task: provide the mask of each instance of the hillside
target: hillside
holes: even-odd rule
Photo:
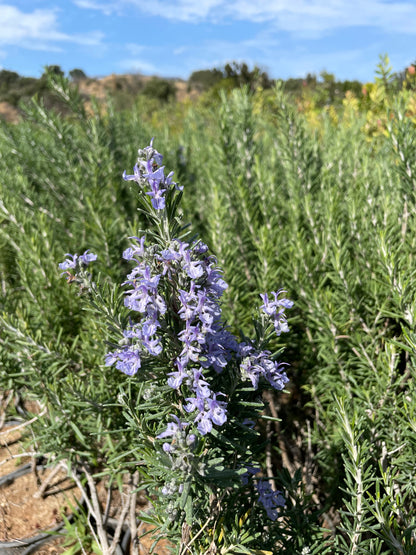
[[[164,79],[153,76],[147,76],[139,74],[113,74],[98,78],[92,78],[86,77],[74,80],[73,83],[84,97],[87,104],[94,98],[103,102],[109,94],[115,99],[117,107],[127,108],[138,94],[145,94],[149,96],[154,96],[160,100],[176,99],[181,102],[187,99],[196,97],[198,93],[195,88],[190,88],[187,81],[179,79]],[[3,69],[0,73],[0,117],[9,122],[15,123],[19,118],[19,110],[18,106],[21,101],[26,101],[36,95],[43,96],[48,104],[49,91],[47,89],[44,75],[39,79],[21,77],[17,74]]]

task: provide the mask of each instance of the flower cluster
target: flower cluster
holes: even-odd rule
[[[260,308],[273,322],[276,334],[280,336],[282,332],[288,333],[289,329],[285,315],[283,310],[292,308],[294,302],[285,298],[281,299],[277,297],[286,291],[280,290],[276,292],[271,292],[275,299],[271,302],[267,293],[265,293],[260,295],[264,304]]]
[[[153,146],[153,139],[148,147],[138,151],[139,156],[132,175],[122,174],[125,181],[134,181],[139,187],[139,204],[150,228],[136,237],[130,237],[130,245],[123,251],[123,259],[132,266],[124,282],[124,302],[129,318],[120,331],[121,338],[105,356],[105,365],[144,382],[139,395],[147,404],[126,404],[126,411],[139,411],[138,423],[143,421],[146,473],[149,477],[155,471],[149,491],[154,487],[155,499],[161,499],[165,521],[172,522],[191,515],[195,504],[198,513],[205,502],[207,512],[222,488],[237,488],[252,501],[253,483],[258,489],[258,500],[272,520],[277,520],[277,507],[285,505],[280,491],[274,491],[267,480],[256,477],[262,470],[255,465],[256,449],[252,442],[256,435],[254,419],[261,407],[259,389],[267,385],[281,391],[288,381],[284,363],[278,362],[266,348],[273,328],[278,336],[289,329],[285,314],[294,304],[282,296],[282,290],[262,294],[261,317],[256,328],[257,342],[246,339],[240,341],[229,331],[222,316],[221,299],[228,286],[224,280],[216,259],[202,241],[185,241],[179,218],[175,215],[183,189],[173,181],[173,171],[166,176],[163,157]],[[91,294],[95,310],[104,300],[86,267],[98,257],[88,250],[81,255],[69,253],[59,267],[70,282],[74,281]],[[159,421],[161,414],[170,414],[164,427]],[[111,330],[119,325],[120,320],[111,318]],[[220,434],[215,433],[215,427],[223,427]],[[119,394],[119,402],[124,405],[123,394]],[[205,493],[210,490],[208,506]],[[131,383],[133,396],[138,392]],[[201,496],[197,488],[206,488]],[[237,436],[242,448],[237,448]],[[105,309],[105,317],[112,315]],[[145,420],[148,412],[150,425]]]
[[[123,174],[123,179],[127,181],[136,181],[142,189],[150,189],[144,192],[151,198],[152,207],[156,210],[161,210],[165,208],[165,193],[173,184],[178,190],[182,189],[172,180],[173,172],[171,172],[166,176],[164,175],[163,156],[153,148],[153,138],[149,146],[138,150],[139,157],[131,175],[127,175],[125,170]]]
[[[271,386],[277,390],[283,390],[285,385],[289,380],[283,369],[287,363],[279,363],[270,358],[271,354],[268,350],[258,351],[251,345],[242,344],[240,348],[240,355],[242,359],[240,369],[243,379],[249,379],[254,389],[258,389],[260,378],[264,378]]]
[[[278,515],[277,511],[277,507],[283,507],[285,504],[285,500],[280,491],[274,491],[269,481],[259,478],[256,481],[256,487],[258,494],[258,502],[263,506],[271,520],[276,520]],[[261,472],[260,467],[254,467],[251,463],[244,465],[246,470],[241,476],[241,483],[246,486],[255,475]]]
[[[72,269],[76,269],[82,267],[82,266],[86,267],[91,262],[97,260],[97,255],[90,253],[88,248],[82,255],[66,253],[65,256],[70,257],[66,259],[58,265],[60,269],[64,270],[63,275],[68,271]]]
[[[210,369],[220,374],[234,356],[240,361],[241,378],[250,380],[254,389],[258,388],[260,378],[264,378],[275,389],[282,390],[288,381],[287,375],[283,370],[284,364],[271,360],[269,351],[257,351],[253,345],[237,342],[236,338],[227,330],[221,320],[220,298],[227,286],[216,264],[215,258],[207,255],[207,246],[199,241],[191,245],[175,239],[164,250],[153,245],[145,248],[145,237],[134,237],[134,243],[122,253],[124,258],[136,264],[124,283],[130,287],[126,293],[125,304],[129,309],[142,315],[139,323],[132,323],[124,333],[124,339],[116,351],[108,353],[105,361],[108,366],[115,364],[118,369],[129,375],[134,375],[140,369],[143,356],[158,356],[163,350],[161,332],[167,325],[165,317],[168,307],[175,312],[175,318],[181,322],[176,338],[179,346],[173,361],[173,368],[167,375],[167,384],[180,393],[185,385],[187,393],[185,411],[196,415],[194,421],[199,432],[204,435],[212,430],[212,425],[223,425],[227,418],[225,396],[222,392],[213,393],[204,373]],[[282,322],[286,322],[283,309],[293,305],[289,300],[283,299],[274,302],[275,314],[269,302],[269,316],[283,328]],[[268,299],[266,294],[262,296],[265,305]],[[277,306],[283,307],[277,313]]]
[[[194,459],[192,449],[196,441],[196,436],[192,433],[187,433],[186,429],[190,424],[182,421],[175,415],[171,414],[173,421],[169,423],[165,431],[158,435],[157,439],[173,438],[171,443],[165,442],[162,447],[164,452],[170,457],[172,470],[178,469],[185,480],[191,474],[193,465],[197,464],[197,470],[200,474],[204,474],[204,467]],[[163,495],[171,495],[177,491],[180,493],[184,485],[175,483],[175,488],[172,483],[167,487],[165,486],[162,490]]]
[[[288,381],[282,365],[272,360],[270,352],[257,350],[253,344],[240,343],[226,328],[221,319],[220,298],[227,287],[214,257],[208,254],[208,247],[200,241],[189,244],[178,239],[166,241],[163,246],[153,244],[145,245],[147,237],[132,237],[133,243],[123,252],[123,258],[135,264],[125,283],[128,287],[125,298],[125,306],[141,316],[133,318],[117,348],[106,355],[106,366],[112,365],[128,375],[135,375],[141,367],[145,357],[162,355],[170,360],[166,374],[167,384],[181,396],[184,411],[189,414],[201,436],[210,433],[214,425],[221,426],[227,421],[227,397],[224,392],[213,391],[210,378],[212,370],[219,375],[232,359],[238,363],[242,380],[250,380],[254,389],[258,389],[260,378],[264,379],[275,388],[281,390]],[[138,151],[139,157],[132,175],[123,174],[124,180],[135,180],[150,198],[154,209],[162,211],[165,207],[165,192],[173,185],[180,189],[172,180],[172,172],[165,177],[162,155],[154,149],[152,141],[149,146]],[[270,301],[267,294],[261,296],[264,303],[261,308],[273,322],[278,335],[288,329],[284,309],[293,306],[290,300],[278,298],[281,290],[274,294],[274,301]],[[172,421],[167,428],[175,425]]]
[[[217,265],[216,259],[208,254],[208,247],[200,241],[189,244],[175,238],[161,246],[153,244],[145,246],[146,237],[132,237],[132,243],[123,253],[123,259],[133,262],[134,266],[123,285],[128,286],[124,302],[132,314],[129,326],[123,332],[123,337],[116,349],[108,353],[105,361],[107,366],[114,366],[129,376],[135,375],[142,366],[143,358],[162,356],[167,343],[170,362],[167,367],[166,378],[167,384],[181,396],[184,411],[189,414],[201,436],[211,432],[213,425],[222,426],[227,420],[227,397],[224,392],[212,390],[210,377],[212,371],[219,375],[232,359],[238,364],[242,381],[250,380],[254,389],[258,389],[261,378],[280,391],[288,381],[283,364],[272,360],[270,351],[260,351],[251,343],[239,343],[222,322],[220,299],[227,286]],[[149,146],[138,151],[139,157],[132,175],[123,174],[124,180],[135,180],[150,198],[154,209],[162,211],[165,207],[165,192],[173,185],[180,189],[172,180],[172,172],[165,177],[162,155],[154,149],[152,140]],[[271,301],[266,293],[261,295],[263,302],[261,309],[273,323],[277,334],[288,331],[284,310],[294,305],[290,300],[279,298],[281,291],[271,293],[275,298]],[[67,273],[69,269],[81,269],[97,258],[95,254],[86,251],[83,255],[70,255],[59,267]],[[172,324],[176,332],[172,338]]]
[[[162,353],[163,347],[161,332],[166,331],[168,326],[167,318],[172,316],[173,310],[177,327],[176,350],[171,370],[167,375],[167,382],[170,387],[186,394],[184,410],[195,415],[194,421],[201,435],[211,432],[213,424],[222,425],[226,420],[226,404],[222,393],[212,391],[204,373],[211,369],[220,374],[238,348],[238,343],[221,321],[220,297],[227,286],[217,267],[215,258],[207,255],[207,246],[200,242],[190,244],[177,240],[173,241],[162,250],[151,245],[145,248],[145,237],[136,238],[134,242],[123,254],[124,258],[136,263],[125,284],[130,287],[126,293],[125,304],[130,310],[141,314],[140,321],[131,325],[124,333],[124,340],[117,350],[108,354],[106,360],[108,366],[115,364],[118,369],[132,376],[139,370],[143,356],[157,356]]]
[[[90,285],[89,276],[85,271],[85,269],[89,264],[97,259],[97,255],[93,254],[86,250],[82,255],[66,253],[67,258],[58,265],[61,270],[65,270],[61,274],[61,276],[65,275],[68,283],[76,282],[80,287],[80,293],[85,289],[89,289]]]
[[[277,362],[266,348],[272,323],[277,335],[289,331],[284,311],[294,304],[282,296],[283,290],[261,295],[263,314],[257,330],[257,343],[248,339],[240,342],[228,329],[222,317],[221,299],[228,286],[215,259],[202,241],[186,241],[175,213],[179,202],[181,188],[173,180],[173,172],[165,176],[162,155],[154,148],[153,139],[148,147],[138,151],[139,156],[132,175],[123,174],[124,179],[139,184],[140,208],[154,228],[130,239],[130,245],[123,251],[123,259],[132,265],[123,285],[125,289],[124,302],[130,319],[121,331],[121,338],[105,356],[105,366],[112,366],[127,375],[146,382],[142,397],[148,402],[155,395],[162,405],[157,407],[157,415],[172,413],[163,431],[157,425],[157,431],[147,437],[152,444],[156,443],[156,459],[162,464],[163,473],[155,488],[164,496],[167,516],[173,520],[191,498],[191,483],[203,484],[222,474],[247,493],[249,481],[254,480],[259,494],[259,500],[272,520],[277,519],[277,507],[284,505],[283,497],[272,489],[269,482],[255,477],[260,470],[253,461],[255,450],[250,450],[250,461],[241,462],[253,437],[255,422],[248,417],[257,413],[257,409],[251,413],[250,406],[259,407],[257,390],[267,384],[280,391],[288,381],[284,363]],[[71,255],[59,265],[60,269],[95,295],[96,285],[87,286],[92,277],[84,268],[98,257],[86,250],[82,255]],[[239,454],[235,448],[236,419],[239,429],[245,429],[245,442]],[[223,426],[220,443],[213,428]],[[244,416],[238,416],[240,401],[244,407]],[[234,465],[227,470],[228,461],[231,455]],[[222,445],[226,446],[227,457],[222,455]]]
[[[276,520],[278,516],[277,507],[283,507],[285,504],[285,500],[280,491],[275,491],[273,490],[269,481],[260,479],[256,484],[257,490],[259,494],[258,502],[262,504],[266,511],[268,516],[272,520]]]

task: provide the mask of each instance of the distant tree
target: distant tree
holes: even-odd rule
[[[194,87],[202,91],[206,91],[215,85],[219,82],[224,78],[223,72],[216,68],[212,69],[195,71],[191,74],[189,78],[188,83],[189,88]]]
[[[7,90],[10,86],[11,85],[17,82],[20,78],[19,74],[15,72],[7,70],[6,71],[5,69],[0,71],[0,89],[3,90]]]
[[[5,101],[12,105],[17,107],[21,99],[27,100],[39,91],[39,80],[31,77],[23,77],[15,72],[7,70],[0,70],[0,101]]]
[[[361,97],[362,95],[362,89],[363,85],[360,81],[356,80],[348,80],[341,82],[337,82],[337,88],[345,94],[347,91],[351,91],[357,97]]]
[[[323,71],[320,74],[322,82],[322,86],[326,99],[326,103],[333,103],[337,91],[335,77],[333,74]]]
[[[315,74],[308,73],[305,79],[307,87],[308,86],[310,86],[315,87],[317,83],[317,78]]]
[[[162,102],[167,102],[170,100],[175,98],[176,94],[176,88],[173,83],[172,83],[167,80],[154,77],[147,82],[143,89],[142,93],[147,96],[158,100]]]
[[[248,85],[251,90],[254,90],[258,87],[265,89],[272,87],[272,82],[267,73],[255,65],[251,71],[246,63],[240,63],[233,61],[234,62],[228,63],[224,66],[224,77],[227,79],[231,79],[235,82],[235,86]]]
[[[64,73],[59,65],[48,65],[44,66],[44,71],[42,77],[43,77],[49,74],[51,75],[64,76]]]
[[[306,80],[305,80],[301,78],[290,78],[285,81],[284,82],[284,90],[288,93],[298,95],[300,95],[302,91],[304,84]]]
[[[88,77],[82,69],[75,68],[70,71],[69,74],[70,79],[74,82],[77,82],[83,79],[85,79]]]
[[[273,82],[269,77],[267,73],[256,66],[251,70],[246,62],[241,63],[235,61],[226,64],[222,69],[216,68],[196,71],[192,73],[188,81],[188,88],[194,87],[204,91],[212,90],[211,91],[215,97],[221,89],[230,90],[237,87],[248,86],[251,91],[253,91],[260,87],[264,89],[271,88]]]

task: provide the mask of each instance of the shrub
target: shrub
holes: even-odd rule
[[[167,102],[175,98],[176,93],[176,89],[173,83],[166,80],[154,77],[146,83],[142,91],[144,95],[158,100],[162,102]]]

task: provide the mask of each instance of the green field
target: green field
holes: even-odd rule
[[[28,399],[47,409],[32,423],[27,439],[55,464],[62,459],[73,469],[87,465],[91,475],[108,476],[121,487],[122,477],[134,473],[141,460],[146,465],[153,454],[138,436],[134,406],[120,402],[120,393],[130,395],[141,384],[103,363],[113,333],[108,321],[118,317],[118,285],[124,281],[128,266],[120,257],[130,238],[150,223],[137,209],[135,187],[121,178],[124,170],[130,173],[138,150],[154,138],[155,148],[165,156],[164,164],[184,188],[179,217],[205,242],[217,259],[229,286],[222,298],[222,312],[233,334],[251,334],[254,310],[262,303],[258,294],[283,288],[295,306],[287,313],[290,331],[272,342],[273,351],[282,348],[289,382],[283,392],[265,392],[264,417],[258,425],[261,463],[287,501],[275,523],[256,520],[237,509],[231,493],[216,526],[203,527],[202,516],[191,530],[192,548],[181,553],[384,554],[416,554],[416,85],[391,92],[382,78],[376,80],[359,100],[348,92],[338,104],[318,105],[313,96],[294,97],[278,85],[268,90],[236,88],[182,103],[163,102],[138,96],[129,110],[115,109],[110,100],[86,109],[76,89],[57,76],[51,86],[65,110],[60,114],[35,101],[28,103],[18,124],[2,123],[0,130],[0,391],[13,391],[21,406]],[[82,304],[82,296],[60,276],[58,265],[67,254],[88,249],[99,254],[93,276],[101,286],[109,312],[106,316]],[[163,506],[151,522],[161,525],[161,533],[178,543],[182,531],[163,525]],[[151,435],[153,420],[140,430]],[[12,403],[4,409],[8,417],[14,415]]]

